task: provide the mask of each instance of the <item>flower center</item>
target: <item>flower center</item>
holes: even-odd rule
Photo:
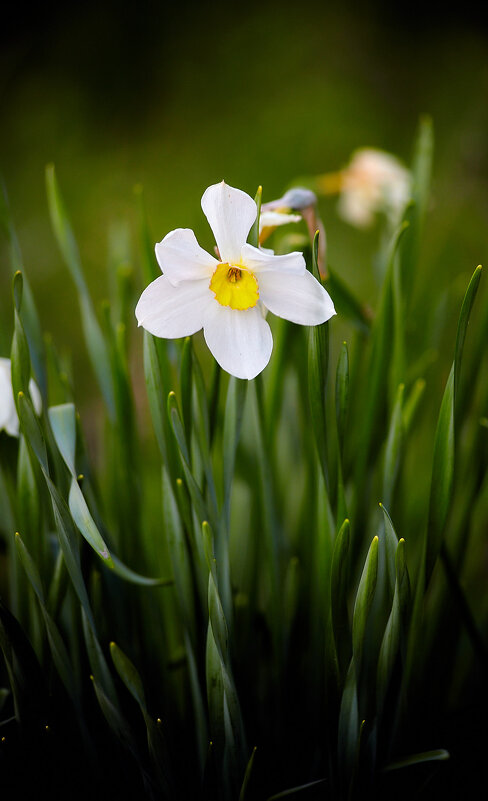
[[[225,263],[221,263],[217,267],[210,281],[210,288],[214,293],[217,301],[223,306],[227,306],[233,309],[244,310],[254,307],[257,303],[259,296],[258,283],[253,273],[241,266],[236,266]]]

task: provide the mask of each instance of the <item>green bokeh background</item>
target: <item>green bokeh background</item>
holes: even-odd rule
[[[481,22],[467,15],[438,18],[415,4],[395,10],[390,4],[298,3],[186,4],[110,2],[48,3],[28,17],[24,9],[10,9],[1,37],[0,163],[24,257],[45,329],[53,334],[57,346],[73,353],[77,398],[86,401],[94,386],[81,338],[76,296],[50,230],[44,184],[44,164],[54,161],[96,304],[107,296],[108,239],[111,234],[124,259],[127,252],[138,273],[136,209],[133,186],[143,184],[150,226],[156,242],[174,227],[194,227],[203,245],[212,247],[212,237],[199,206],[203,189],[222,178],[252,194],[262,183],[265,201],[278,196],[295,177],[339,169],[357,146],[376,146],[396,153],[408,163],[420,113],[431,113],[435,123],[436,147],[432,205],[423,250],[424,280],[418,287],[418,323],[430,319],[430,296],[448,292],[444,323],[454,322],[462,292],[475,265],[483,260],[488,208],[487,180],[488,104],[488,42]],[[370,262],[378,243],[378,231],[358,232],[337,218],[334,198],[321,200],[321,210],[327,229],[330,261],[361,298],[373,301],[376,289]],[[0,279],[1,353],[9,353],[11,311],[8,258],[2,242]]]

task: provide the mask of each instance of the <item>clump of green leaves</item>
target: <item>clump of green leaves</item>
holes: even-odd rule
[[[55,236],[78,293],[83,333],[104,411],[97,424],[96,455],[86,447],[85,431],[94,422],[77,409],[74,382],[51,340],[44,339],[6,204],[1,219],[11,245],[13,281],[12,383],[21,430],[19,441],[0,435],[0,527],[4,545],[0,637],[2,653],[2,744],[6,786],[29,793],[43,785],[73,798],[108,792],[129,798],[233,800],[303,798],[415,797],[437,763],[462,752],[445,719],[470,700],[479,666],[486,667],[486,603],[474,608],[463,587],[480,580],[476,559],[482,545],[478,532],[488,521],[486,424],[488,376],[478,368],[488,332],[487,303],[469,333],[468,326],[482,271],[475,269],[461,306],[450,372],[441,357],[438,371],[429,368],[429,333],[412,337],[421,235],[427,204],[433,138],[430,123],[423,120],[415,154],[413,195],[402,222],[381,253],[382,279],[373,316],[333,269],[325,283],[339,310],[339,319],[304,332],[276,320],[274,358],[266,373],[250,383],[230,378],[209,363],[198,341],[165,342],[145,333],[134,358],[133,277],[126,260],[111,259],[111,301],[98,310],[92,301],[53,167],[47,169],[48,202]],[[143,280],[153,279],[155,268],[142,200],[138,189]],[[33,375],[43,397],[42,415],[36,414],[27,388]],[[309,268],[317,276],[318,237],[308,247]],[[131,357],[143,365],[145,388],[131,377]],[[427,278],[433,306],[438,302],[436,280]],[[146,414],[135,414],[146,399]]]

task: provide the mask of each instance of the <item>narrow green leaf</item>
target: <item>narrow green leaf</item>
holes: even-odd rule
[[[178,473],[174,441],[170,428],[165,401],[169,391],[171,376],[170,367],[167,357],[161,363],[161,356],[166,357],[165,345],[161,348],[157,346],[155,338],[144,330],[143,351],[144,367],[146,387],[154,430],[163,462],[167,466],[173,481]]]
[[[23,278],[21,270],[17,270],[14,274],[12,282],[12,287],[14,306],[15,310],[20,314],[22,302],[23,288]]]
[[[340,529],[335,540],[333,549],[330,582],[330,597],[329,601],[331,613],[330,618],[330,623],[332,630],[333,640],[326,654],[330,660],[337,660],[339,672],[345,671],[345,659],[350,660],[347,652],[349,648],[349,627],[347,603],[348,575],[348,558],[350,539],[350,524],[347,518]]]
[[[414,154],[412,166],[413,179],[414,183],[413,188],[413,195],[418,211],[420,223],[422,223],[426,213],[429,197],[434,142],[432,118],[424,114],[420,119],[418,131],[414,150]]]
[[[338,761],[343,783],[349,784],[356,763],[360,730],[355,665],[351,659],[347,673],[341,700],[338,727]]]
[[[22,278],[22,273],[18,270],[14,275],[12,288],[14,304],[14,333],[12,341],[11,354],[11,373],[14,398],[17,398],[19,392],[28,393],[31,370],[29,348],[20,316],[23,283]]]
[[[383,474],[383,486],[382,493],[384,502],[387,507],[391,506],[394,491],[398,474],[404,437],[403,414],[404,384],[400,384],[397,389],[396,396],[390,423],[385,450]]]
[[[84,538],[106,565],[110,568],[114,568],[114,563],[107,546],[100,533],[91,515],[76,477],[72,479],[69,494],[69,508],[74,521],[78,529]]]
[[[283,599],[283,620],[288,629],[291,629],[297,609],[299,596],[300,584],[300,562],[297,556],[293,556],[289,561],[285,573]]]
[[[329,351],[329,334],[328,321],[320,325],[310,327],[309,331],[308,354],[308,383],[311,423],[321,467],[327,488],[329,483],[327,457],[326,391],[328,371]],[[319,232],[317,231],[314,239],[312,253],[312,271],[316,279],[322,284],[318,268],[318,246]]]
[[[36,468],[35,459],[31,454],[25,440],[25,436],[20,436],[17,469],[17,489],[19,526],[35,554],[36,558],[42,564],[45,547],[45,542],[39,537],[39,533],[42,529],[42,520],[41,497],[39,484],[40,474]]]
[[[18,393],[18,409],[20,425],[26,439],[27,443],[34,453],[44,471],[48,472],[48,467],[46,445],[43,433],[38,419],[35,413],[30,397],[22,391]]]
[[[29,722],[38,723],[41,721],[45,722],[47,718],[48,700],[43,674],[36,655],[29,640],[19,623],[6,607],[0,599],[0,647],[3,652],[10,685],[14,701],[15,716],[20,723]]]
[[[259,247],[259,239],[260,219],[262,196],[262,186],[259,186],[256,193],[255,197],[255,201],[257,208],[257,213],[256,218],[250,231],[248,239],[249,243],[255,247]]]
[[[190,456],[183,426],[176,396],[174,392],[170,392],[168,396],[167,406],[168,410],[168,414],[178,446],[180,450],[183,460],[189,468],[190,464]]]
[[[171,774],[171,759],[165,738],[161,719],[154,720],[149,714],[143,713],[147,731],[148,749],[153,763],[161,790],[162,798],[166,801],[172,801],[175,797],[176,793]]]
[[[220,752],[227,756],[223,759],[224,781],[237,791],[240,779],[245,747],[242,721],[239,704],[233,681],[227,668],[221,658],[219,649],[216,644],[212,626],[209,621],[206,654],[206,666],[207,692],[211,733]]]
[[[147,709],[144,688],[139,673],[131,661],[113,640],[110,644],[110,651],[113,662],[118,674],[129,691],[143,711],[147,713]]]
[[[112,553],[111,555],[112,563],[111,567],[113,572],[121,578],[128,582],[139,586],[148,587],[164,587],[171,586],[175,581],[170,577],[150,577],[139,574],[127,566],[117,557]]]
[[[224,487],[224,506],[227,526],[229,524],[230,508],[230,495],[234,476],[236,452],[240,434],[248,385],[247,381],[231,377],[228,384],[223,431],[223,465]]]
[[[396,656],[398,652],[403,631],[405,618],[405,608],[408,595],[405,588],[408,584],[408,577],[405,558],[405,542],[402,538],[398,544],[396,556],[396,571],[395,588],[391,610],[383,638],[378,659],[377,676],[377,708],[381,712],[388,687]]]
[[[385,553],[386,569],[390,587],[392,591],[394,590],[396,577],[395,568],[395,562],[397,551],[399,541],[390,516],[384,505],[381,502],[379,505],[382,510],[384,516],[385,534]]]
[[[92,627],[95,628],[92,612],[81,569],[78,540],[73,522],[66,503],[48,475],[43,473],[50,493],[57,533],[64,559],[74,587],[84,611]]]
[[[65,261],[70,270],[78,290],[80,294],[84,293],[86,289],[79,253],[75,238],[70,224],[68,220],[56,177],[54,165],[49,163],[46,168],[46,185],[49,208],[53,228],[61,251]]]
[[[146,285],[150,283],[160,275],[160,271],[155,256],[153,240],[150,234],[148,224],[146,210],[144,200],[143,186],[139,184],[134,187],[134,191],[138,212],[139,234],[141,245],[140,251],[142,256],[143,278]]]
[[[394,259],[391,275],[391,293],[393,309],[393,342],[392,355],[390,369],[390,395],[393,399],[399,385],[404,383],[406,379],[406,349],[405,334],[404,303],[401,268],[401,261],[400,257],[397,253]],[[411,236],[411,228],[409,232]]]
[[[210,421],[208,400],[204,377],[200,363],[194,352],[193,354],[193,377],[195,389],[195,393],[197,402],[197,410],[199,426],[198,425],[200,437],[199,440],[201,450],[205,450],[206,454],[210,449]]]
[[[62,549],[58,547],[58,551],[55,563],[54,574],[48,592],[47,607],[53,618],[57,618],[68,587],[69,580],[69,576],[64,558]]]
[[[426,542],[426,558],[425,581],[428,582],[441,547],[443,533],[451,501],[454,479],[456,391],[458,387],[463,351],[469,319],[481,277],[481,267],[476,267],[465,294],[460,314],[458,325],[454,360],[444,393],[438,420],[435,438],[429,509],[428,530]]]
[[[55,406],[51,406],[48,410],[48,415],[56,444],[72,476],[76,477],[75,461],[76,441],[76,414],[74,404],[68,403]]]
[[[117,706],[107,694],[95,677],[91,676],[92,681],[96,695],[98,701],[102,712],[107,722],[114,733],[121,742],[135,755],[137,754],[137,747],[132,733],[127,722],[121,713]]]
[[[317,780],[282,791],[269,797],[266,801],[277,801],[280,799],[290,796],[308,789],[319,785],[325,783],[326,778]]]
[[[0,193],[0,225],[4,230],[9,246],[12,272],[23,271],[23,303],[20,317],[25,331],[32,360],[34,374],[42,396],[45,400],[47,392],[46,363],[46,356],[41,327],[31,288],[27,278],[18,240],[13,223],[10,211],[7,193],[3,181]]]
[[[163,791],[163,798],[168,799],[174,798],[174,791],[171,787],[171,782],[169,774],[169,756],[160,720],[156,722],[148,713],[143,685],[139,674],[134,665],[115,643],[111,642],[110,647],[111,654],[114,665],[122,681],[139,705],[145,721],[147,731],[148,749],[155,766],[160,785]]]
[[[243,758],[245,746],[243,725],[239,702],[230,669],[228,650],[228,638],[227,627],[216,582],[217,572],[212,554],[212,540],[210,527],[203,525],[203,533],[209,567],[208,592],[208,601],[209,621],[207,634],[206,661],[207,692],[211,729],[221,749],[225,749],[229,758],[228,779],[234,787],[239,780],[239,766]]]
[[[198,359],[195,353],[193,353],[192,365],[193,367],[193,377],[196,405],[194,424],[194,428],[198,445],[199,455],[202,461],[207,486],[209,507],[213,517],[216,521],[219,517],[217,495],[215,484],[213,465],[210,447],[210,421],[208,403],[205,383],[201,367]]]
[[[390,243],[386,274],[384,278],[379,308],[371,335],[371,352],[368,368],[368,377],[365,400],[362,406],[363,410],[361,418],[361,438],[356,456],[356,484],[358,488],[362,487],[367,473],[370,468],[370,460],[374,439],[379,421],[384,412],[387,401],[387,383],[393,338],[392,295],[392,275],[395,262],[405,232],[409,224],[402,224],[395,232]]]
[[[201,491],[194,477],[190,467],[190,459],[184,431],[177,403],[176,397],[174,392],[170,392],[168,396],[168,414],[170,422],[182,459],[182,463],[186,481],[191,498],[196,512],[201,521],[208,519],[210,517]]]
[[[449,759],[450,755],[448,751],[444,749],[437,749],[429,751],[422,752],[402,758],[391,763],[384,768],[384,772],[395,770],[433,761],[444,761]]]
[[[411,390],[409,395],[405,400],[403,407],[403,427],[405,433],[409,431],[417,410],[418,406],[426,388],[426,381],[420,377],[415,383]]]
[[[458,394],[459,381],[463,351],[469,321],[474,302],[479,286],[482,271],[482,267],[478,266],[475,270],[471,278],[464,297],[460,313],[458,324],[455,351],[454,363],[455,367],[454,372],[454,397]]]
[[[163,457],[164,461],[167,461],[167,449],[165,437],[163,418],[164,414],[163,392],[160,368],[156,349],[153,338],[148,332],[144,331],[143,352],[145,380],[152,420],[159,448]]]
[[[207,633],[205,665],[208,709],[211,736],[218,746],[219,750],[223,750],[225,739],[224,712],[224,689],[223,672],[224,668],[219,651],[216,644],[211,624],[209,623]]]
[[[83,631],[89,662],[95,680],[115,708],[119,709],[119,703],[113,680],[100,644],[94,629],[90,623],[83,609],[82,610],[82,617]]]
[[[190,688],[192,696],[196,730],[199,764],[203,774],[207,749],[208,740],[207,719],[206,712],[202,695],[202,689],[194,652],[188,632],[185,630],[184,635],[188,667]]]
[[[343,452],[349,400],[349,360],[347,343],[343,342],[341,348],[337,365],[335,395],[336,415],[339,446],[341,453]]]
[[[79,694],[76,686],[75,677],[71,660],[67,649],[60,632],[52,617],[48,613],[44,605],[41,602],[41,610],[46,628],[49,645],[53,658],[53,662],[66,689],[72,700],[77,704]]]
[[[453,364],[445,390],[439,415],[435,438],[430,497],[426,560],[426,582],[430,576],[441,545],[442,537],[451,499],[454,475],[454,364]]]
[[[246,801],[248,787],[252,773],[256,751],[256,747],[254,747],[247,765],[244,777],[239,796],[239,801]]]
[[[56,178],[54,164],[46,166],[46,183],[48,203],[53,230],[63,257],[77,288],[84,334],[93,369],[96,376],[111,418],[115,416],[115,406],[108,349],[99,324],[95,314],[84,276],[78,249],[72,228],[67,215]]]
[[[182,404],[182,417],[188,451],[191,454],[192,411],[193,370],[192,365],[193,358],[191,337],[186,337],[184,341],[180,365],[180,385]]]
[[[37,567],[18,533],[15,533],[15,545],[21,562],[36,594],[42,604],[44,604],[44,592],[40,575]]]
[[[6,702],[10,695],[10,691],[8,688],[4,687],[0,687],[0,712],[2,712],[4,708]]]
[[[169,550],[173,571],[177,599],[182,619],[193,643],[195,643],[196,632],[194,614],[194,590],[192,573],[187,546],[175,498],[166,469],[163,466],[162,480],[164,521]],[[202,571],[197,569],[197,574],[200,575]],[[195,564],[198,568],[198,560]]]
[[[213,573],[211,570],[209,574],[208,597],[208,602],[209,620],[216,646],[223,664],[227,664],[228,640],[228,635],[227,624],[224,615],[218,591]]]
[[[352,633],[353,653],[354,661],[357,677],[359,674],[361,665],[366,623],[373,599],[376,585],[378,566],[378,537],[374,536],[368,552],[357,592],[353,615]]]
[[[350,320],[359,331],[368,334],[371,328],[372,316],[371,310],[361,304],[347,285],[329,266],[328,269],[328,278],[324,284],[333,299],[336,310],[343,317]]]

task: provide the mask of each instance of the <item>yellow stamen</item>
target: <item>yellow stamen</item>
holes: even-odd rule
[[[210,288],[214,293],[217,301],[223,306],[227,306],[233,309],[244,310],[254,307],[257,303],[259,296],[258,283],[253,273],[241,266],[237,266],[226,263],[219,264],[212,277],[210,283]]]

